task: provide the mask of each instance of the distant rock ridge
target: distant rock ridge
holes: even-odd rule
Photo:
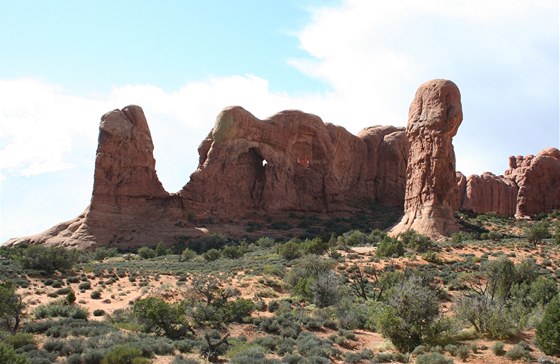
[[[101,119],[91,202],[81,215],[37,235],[11,239],[6,244],[30,243],[85,248],[97,246],[137,247],[207,234],[200,221],[221,224],[222,232],[234,237],[243,237],[247,233],[241,225],[256,216],[285,216],[291,212],[329,216],[352,215],[371,203],[405,210],[403,221],[396,233],[412,227],[433,237],[441,237],[455,230],[454,212],[459,209],[482,213],[489,212],[521,218],[560,208],[560,150],[550,147],[533,156],[510,158],[510,167],[501,177],[488,173],[466,177],[455,171],[455,159],[451,142],[460,122],[460,94],[451,81],[435,80],[422,85],[412,105],[407,129],[390,126],[369,126],[354,136],[343,128],[322,121],[318,116],[294,110],[283,111],[265,120],[260,120],[241,107],[228,107],[219,114],[214,127],[198,148],[199,164],[186,185],[178,193],[167,193],[158,179],[150,131],[142,109],[133,105],[106,113]],[[455,120],[446,127],[446,120]]]
[[[488,172],[479,175],[472,175],[467,178],[458,173],[459,205],[460,209],[480,213],[487,213],[491,212],[501,215],[519,218],[525,218],[542,213],[549,212],[560,208],[560,151],[556,148],[546,148],[538,153],[537,156],[532,155],[524,156],[510,156],[509,161],[509,168],[505,171],[504,175],[496,176]]]

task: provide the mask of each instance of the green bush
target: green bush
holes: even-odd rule
[[[525,230],[525,235],[530,243],[535,244],[542,242],[542,240],[550,237],[549,229],[549,225],[548,221],[544,220],[539,222],[532,225]]]
[[[133,314],[146,331],[166,336],[173,339],[184,337],[190,329],[190,328],[184,319],[185,309],[181,304],[170,304],[159,298],[152,297],[138,300],[134,305],[132,310]]]
[[[101,299],[101,295],[102,296],[100,291],[93,291],[92,293],[91,291],[90,298],[95,299]]]
[[[413,276],[391,288],[387,295],[387,302],[385,306],[381,308],[379,314],[376,318],[378,327],[383,335],[389,338],[398,350],[402,352],[409,352],[419,345],[426,341],[432,340],[433,336],[437,335],[435,324],[436,319],[439,315],[439,307],[436,295],[433,289],[428,286],[423,285],[422,281],[417,277]]]
[[[138,364],[149,363],[149,359],[142,358],[142,350],[125,345],[117,345],[109,350],[103,358],[102,364]]]
[[[15,353],[14,349],[10,346],[4,343],[0,342],[0,363],[19,364],[30,364],[29,360],[26,358]]]
[[[307,239],[302,243],[301,247],[304,254],[308,254],[323,255],[329,248],[328,243],[323,241],[321,238],[317,237],[313,239]]]
[[[505,353],[505,357],[510,360],[518,360],[524,358],[529,359],[530,355],[529,353],[523,345],[517,344]]]
[[[237,259],[243,256],[244,252],[238,247],[229,245],[229,246],[224,247],[221,254],[222,257],[232,259]]]
[[[295,240],[291,240],[283,244],[278,248],[278,252],[280,256],[287,260],[293,260],[299,258],[302,254],[302,252],[300,248],[300,244]]]
[[[4,328],[14,335],[16,333],[20,325],[24,315],[25,305],[22,296],[16,293],[16,287],[11,283],[5,282],[0,284],[0,326]]]
[[[156,257],[156,252],[152,249],[148,247],[142,247],[137,250],[138,255],[144,259],[150,259]]]
[[[505,353],[504,347],[504,343],[500,341],[497,341],[492,347],[492,352],[497,356],[503,356]]]
[[[537,346],[548,355],[560,355],[560,295],[558,295],[553,299],[552,299],[546,308],[543,319],[539,325],[537,326],[536,339]]]
[[[416,364],[453,364],[453,360],[449,358],[448,358],[441,354],[436,352],[430,352],[432,353],[428,353],[420,355],[416,358]]]
[[[402,242],[396,239],[387,236],[378,244],[376,254],[379,257],[398,257],[404,255],[404,246]]]
[[[40,319],[44,318],[61,317],[67,317],[77,319],[87,319],[88,315],[87,309],[79,306],[72,305],[68,305],[62,301],[55,301],[46,305],[38,306],[33,312],[36,318]]]
[[[14,335],[9,335],[3,338],[4,342],[9,345],[15,349],[17,349],[24,346],[29,345],[35,344],[35,339],[33,335],[29,333],[18,333]]]
[[[87,290],[91,289],[91,283],[89,282],[83,282],[79,284],[78,288],[81,290]]]
[[[21,262],[24,268],[29,269],[42,270],[50,274],[54,273],[56,271],[64,272],[71,269],[77,261],[79,253],[65,248],[57,247],[47,247],[38,245],[26,248],[22,253]]]
[[[417,252],[424,252],[428,250],[433,246],[433,242],[426,236],[419,233],[412,229],[399,234],[398,238],[403,244],[406,248],[411,249]]]
[[[181,260],[184,261],[188,261],[194,259],[197,255],[197,253],[193,250],[189,248],[185,248],[181,254]]]
[[[245,318],[250,316],[255,309],[255,304],[251,300],[242,298],[237,299],[232,301],[225,302],[222,312],[224,322],[237,322],[242,323]]]
[[[110,257],[114,257],[118,255],[118,251],[117,248],[112,248],[100,247],[95,250],[93,254],[95,260],[102,261],[106,258]]]
[[[221,256],[221,254],[219,250],[215,249],[211,249],[202,254],[204,258],[207,261],[214,261],[220,258]]]

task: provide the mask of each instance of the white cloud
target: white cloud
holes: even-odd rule
[[[313,20],[300,34],[301,47],[314,57],[290,61],[301,71],[329,82],[332,86],[336,108],[346,110],[349,117],[346,121],[335,112],[335,121],[354,131],[365,125],[380,123],[406,125],[408,107],[418,85],[432,78],[447,78],[456,82],[462,91],[464,112],[464,120],[456,140],[458,167],[467,173],[479,173],[488,169],[500,174],[507,165],[507,155],[534,153],[545,147],[559,145],[558,92],[558,2],[554,0],[515,0],[511,1],[491,0],[432,0],[420,1],[412,0],[386,1],[348,0],[342,6],[325,8],[316,12]],[[470,162],[474,159],[468,153],[473,150],[484,155],[476,165]]]

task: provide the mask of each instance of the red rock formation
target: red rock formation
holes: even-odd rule
[[[462,175],[458,177],[459,190],[458,195],[460,209],[480,213],[492,212],[501,215],[523,218],[560,208],[560,151],[555,148],[549,148],[540,152],[537,156],[529,155],[525,157],[519,156],[511,156],[509,163],[510,168],[506,170],[503,176],[496,176],[488,172],[481,175],[472,175],[465,179]],[[464,188],[460,187],[464,184]]]
[[[511,180],[502,176],[496,176],[490,172],[486,172],[481,175],[472,175],[467,178],[464,192],[459,194],[462,196],[461,209],[472,211],[478,213],[495,213],[499,215],[510,216],[514,215],[516,208],[516,202],[518,190],[517,185]]]
[[[455,158],[452,141],[462,121],[462,109],[459,89],[453,82],[445,80],[432,80],[420,86],[410,107],[407,135],[410,145],[407,170],[407,179],[405,197],[404,215],[400,223],[391,230],[391,235],[396,235],[407,230],[411,229],[435,239],[440,239],[458,229],[454,214],[456,210],[457,189],[455,169]]]
[[[538,153],[536,157],[532,155],[524,157],[519,156],[515,158],[510,157],[510,168],[505,172],[505,176],[514,181],[519,187],[519,191],[517,197],[517,207],[514,215],[518,218],[530,216],[543,212],[549,212],[555,209],[560,209],[560,151],[555,148],[547,148]]]
[[[374,186],[378,178],[384,174],[404,175],[406,162],[402,151],[407,148],[401,135],[403,131],[393,127],[375,127],[362,132],[358,138],[341,127],[323,123],[319,117],[298,111],[284,111],[266,120],[259,120],[241,107],[232,107],[222,111],[211,134],[199,147],[199,166],[180,193],[184,203],[200,214],[225,219],[242,216],[254,211],[303,211],[323,213],[346,211],[351,211],[366,199],[374,200],[377,196],[385,204],[395,206],[402,205],[403,196],[398,193],[404,184],[404,178],[384,179],[382,186]],[[388,160],[381,162],[380,151],[387,152]],[[209,183],[209,181],[222,181],[222,183]]]
[[[403,129],[391,127],[373,127],[362,132],[358,138],[341,127],[323,123],[319,117],[298,111],[284,111],[266,120],[259,120],[240,107],[226,108],[219,116],[211,134],[199,146],[199,165],[190,180],[178,194],[169,195],[163,188],[156,174],[152,140],[146,120],[140,107],[129,106],[121,110],[113,110],[102,117],[94,176],[94,185],[91,204],[81,216],[38,235],[10,241],[86,247],[92,245],[106,245],[137,246],[154,244],[160,241],[175,241],[182,236],[201,235],[192,221],[208,218],[221,223],[258,213],[274,213],[288,211],[301,211],[327,214],[356,211],[368,201],[378,200],[387,205],[402,206],[404,195],[405,158],[408,148]]]

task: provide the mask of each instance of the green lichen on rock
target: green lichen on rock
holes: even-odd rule
[[[236,123],[234,115],[229,110],[225,110],[220,113],[217,119],[215,126],[212,132],[212,136],[214,140],[214,142],[219,143],[225,142],[234,138],[236,130]]]

